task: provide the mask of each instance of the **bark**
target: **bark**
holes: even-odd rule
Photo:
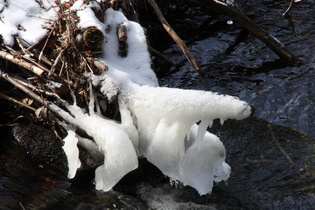
[[[83,40],[86,46],[91,49],[97,49],[101,47],[103,43],[104,39],[104,35],[103,34],[100,30],[95,27],[87,27],[83,32]]]
[[[26,69],[34,73],[39,76],[43,76],[41,75],[45,72],[44,71],[43,69],[29,63],[22,59],[17,56],[16,57],[9,53],[2,50],[0,50],[0,58],[2,58],[13,63]]]
[[[119,41],[126,41],[127,39],[127,29],[126,25],[122,24],[121,24],[117,26],[117,30],[118,36]]]

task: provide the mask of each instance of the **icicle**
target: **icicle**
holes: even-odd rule
[[[202,120],[199,125],[198,129],[197,136],[196,140],[198,145],[198,149],[200,149],[201,142],[204,138],[206,132],[209,124],[210,124],[210,120]]]
[[[89,86],[90,90],[89,93],[90,97],[89,106],[89,110],[90,116],[93,112],[94,114],[94,97],[93,93],[92,86],[91,82],[89,82]]]
[[[67,137],[64,140],[65,143],[63,147],[62,147],[67,157],[69,171],[68,172],[68,178],[72,179],[75,175],[77,170],[81,165],[81,163],[79,159],[79,151],[77,145],[78,140],[75,135],[75,132],[70,130],[69,129]]]
[[[187,139],[187,141],[192,141],[191,137],[190,139],[191,133],[191,129],[193,125],[194,127],[195,123],[192,124],[187,124],[186,129],[186,133],[185,131],[186,135],[185,135]]]
[[[210,123],[209,123],[208,127],[211,128],[213,124],[213,120],[209,120]]]
[[[121,117],[121,125],[129,136],[132,142],[137,155],[140,155],[139,146],[139,136],[138,131],[136,127],[134,121],[134,117],[133,119],[132,114],[130,111],[127,107],[125,103],[119,97],[119,109]]]
[[[220,123],[222,127],[224,123],[224,121],[227,119],[222,118],[220,118]]]
[[[102,116],[100,105],[98,100],[95,100],[96,113],[100,116]]]
[[[89,86],[90,90],[89,93],[90,97],[89,106],[89,111],[90,115],[96,114],[100,116],[100,117],[104,117],[103,116],[101,112],[100,104],[99,104],[98,100],[95,100],[96,96],[95,97],[93,90],[92,83],[93,82],[89,81]],[[95,108],[95,112],[94,110]]]

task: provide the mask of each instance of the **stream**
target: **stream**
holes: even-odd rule
[[[315,91],[315,9],[313,0],[306,0],[296,3],[286,18],[282,16],[290,1],[281,1],[263,0],[258,2],[253,0],[240,0],[239,6],[256,23],[281,41],[286,47],[303,61],[302,65],[294,67],[284,62],[260,41],[222,14],[193,5],[167,3],[162,8],[170,24],[184,41],[206,73],[204,78],[200,77],[180,50],[152,15],[152,11],[148,9],[142,16],[142,24],[147,28],[151,46],[176,63],[174,67],[162,60],[153,57],[154,64],[161,86],[211,91],[236,96],[250,104],[256,110],[253,117],[240,121],[227,120],[222,127],[217,120],[209,131],[220,137],[226,147],[227,155],[226,162],[233,168],[228,182],[215,184],[211,195],[199,196],[194,189],[169,180],[154,166],[144,159],[140,160],[138,169],[128,174],[109,192],[98,192],[93,187],[94,167],[88,159],[80,158],[85,169],[79,172],[73,180],[66,179],[66,159],[59,142],[53,144],[50,140],[54,134],[51,129],[28,124],[4,126],[0,126],[1,139],[0,146],[0,209],[171,209],[313,209],[315,205],[315,127],[314,119]],[[13,106],[4,101],[0,101],[1,112],[0,125],[8,123]]]
[[[253,21],[279,40],[292,52],[304,62],[301,66],[293,67],[280,60],[278,56],[260,41],[236,24],[231,24],[231,20],[225,16],[211,16],[211,12],[206,12],[197,8],[189,8],[185,13],[179,14],[174,12],[170,24],[174,22],[175,30],[184,41],[206,73],[205,78],[201,78],[184,56],[177,45],[170,40],[166,43],[157,43],[156,48],[161,51],[168,58],[178,64],[167,71],[163,67],[158,71],[164,71],[161,80],[161,85],[185,89],[194,89],[212,91],[236,96],[245,101],[255,108],[255,115],[272,123],[291,127],[311,137],[315,137],[314,107],[315,99],[315,19],[315,9],[312,1],[304,1],[300,3],[296,3],[288,18],[284,18],[281,13],[288,5],[283,1],[249,1],[253,9],[245,12],[251,12],[256,15],[250,16]]]

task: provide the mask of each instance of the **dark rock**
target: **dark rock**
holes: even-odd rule
[[[58,139],[52,130],[39,125],[31,124],[19,124],[12,127],[12,133],[17,143],[25,148],[28,154],[32,157],[42,160],[52,167],[56,167],[65,172],[68,170],[67,162],[65,154],[62,148],[63,144],[60,139]]]

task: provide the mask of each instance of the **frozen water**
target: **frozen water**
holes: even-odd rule
[[[64,140],[65,143],[63,147],[62,147],[67,157],[68,163],[68,167],[69,169],[68,174],[68,178],[74,178],[77,170],[81,165],[81,163],[79,159],[79,150],[77,146],[78,139],[76,137],[74,132],[70,130],[69,129],[67,137]]]

